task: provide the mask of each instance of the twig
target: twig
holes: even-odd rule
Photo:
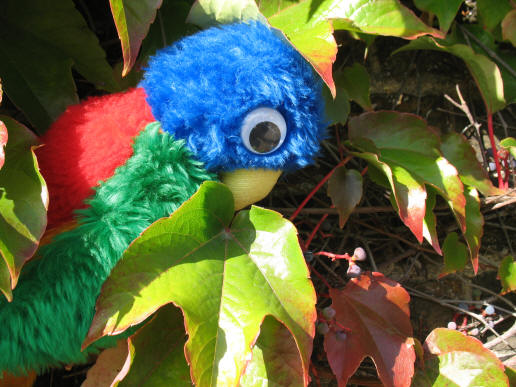
[[[328,216],[328,214],[324,214],[321,218],[317,224],[314,228],[304,244],[304,249],[307,250],[310,245],[310,244],[317,233],[319,229],[322,224],[326,219]]]
[[[499,213],[500,212],[496,212],[497,218],[502,230],[504,235],[506,239],[506,242],[512,255],[514,256],[514,251],[512,247],[512,244],[511,239],[508,234],[507,229],[508,226],[505,225]]]
[[[359,236],[357,236],[357,239],[364,245],[366,250],[367,250],[367,255],[369,259],[371,266],[373,269],[373,271],[377,272],[379,271],[375,261],[374,258],[374,256],[372,250],[370,249],[368,241],[366,239]]]
[[[501,342],[503,342],[510,346],[505,340],[516,334],[516,321],[512,326],[511,328],[501,335],[486,343],[484,345],[485,348],[489,349],[495,346]]]
[[[504,183],[502,177],[501,168],[497,149],[496,144],[494,138],[492,117],[492,113],[487,108],[487,119],[488,133],[493,153],[493,157],[495,162],[498,179],[498,185],[500,189],[504,189]],[[457,108],[465,113],[471,125],[476,128],[479,139],[479,143],[482,144],[482,136],[480,132],[480,124],[476,121],[474,119],[468,106],[461,93],[458,85],[456,85],[456,91],[458,96],[460,100],[460,103],[452,99],[449,95],[445,94],[444,97]]]
[[[366,227],[379,233],[401,241],[406,244],[418,250],[433,254],[436,254],[436,252],[432,250],[423,247],[415,243],[413,243],[395,234],[384,231],[368,224],[360,221],[356,219],[352,219],[351,221],[362,226]]]
[[[464,28],[459,24],[456,25],[461,29],[465,37],[467,33],[467,35],[477,44],[492,58],[505,68],[512,76],[516,78],[516,71],[506,62],[501,58],[492,50],[488,47],[479,39],[473,34],[471,32]]]
[[[494,329],[490,327],[488,323],[482,316],[464,309],[460,308],[457,306],[450,304],[430,295],[409,287],[405,285],[404,288],[412,295],[432,301],[441,305],[457,311],[461,313],[466,314],[472,317],[481,322],[481,323],[498,337],[501,337],[501,335],[497,333]],[[501,340],[505,342],[505,339]]]
[[[505,137],[509,137],[508,132],[508,126],[506,122],[503,117],[503,116],[499,110],[496,114],[497,114],[498,119],[499,119],[504,130]]]
[[[360,213],[364,214],[375,213],[381,213],[392,212],[395,210],[390,206],[386,206],[384,207],[358,207],[353,210],[353,213]],[[303,208],[301,212],[305,214],[319,214],[338,215],[338,210],[335,208],[331,208]],[[288,207],[283,208],[279,207],[277,208],[270,208],[273,210],[282,213],[291,213],[295,212],[298,208]]]
[[[331,177],[337,168],[344,165],[351,160],[353,156],[348,156],[330,171],[316,186],[307,196],[291,216],[289,220],[293,221],[309,201],[317,192]]]
[[[317,261],[320,264],[326,269],[328,273],[332,274],[333,277],[338,280],[341,285],[344,283],[343,279],[329,266],[319,257],[318,256],[314,256],[314,257]]]
[[[458,84],[456,86],[456,91],[460,101],[460,103],[455,101],[455,100],[448,95],[446,93],[444,96],[447,100],[464,113],[468,119],[471,125],[478,129],[479,129],[481,125],[474,119],[468,106],[466,102],[463,97]]]

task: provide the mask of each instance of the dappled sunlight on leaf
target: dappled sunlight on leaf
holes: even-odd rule
[[[5,151],[5,163],[0,172],[0,257],[0,289],[9,299],[11,291],[16,285],[23,266],[34,254],[45,229],[47,221],[46,214],[48,206],[48,194],[45,182],[39,171],[34,150],[38,143],[36,136],[20,123],[6,116],[0,116],[0,120],[6,125],[9,139]],[[5,274],[9,273],[9,279]]]
[[[482,343],[476,339],[457,331],[443,328],[437,328],[432,331],[424,343],[425,353],[425,367],[417,371],[414,380],[413,386],[504,386],[509,387],[508,379],[504,372],[504,368],[500,360],[490,351],[483,347]]]
[[[150,24],[155,20],[157,10],[161,5],[163,0],[110,0],[111,10],[120,40],[122,47],[124,62],[122,74],[124,76],[130,71],[136,61],[141,44],[149,29]]]
[[[107,280],[97,301],[96,313],[84,346],[105,335],[120,332],[142,321],[163,305],[173,302],[182,309],[189,338],[185,350],[194,382],[200,385],[210,384],[212,380],[223,385],[236,385],[251,357],[252,349],[265,316],[270,314],[287,327],[296,343],[296,354],[301,359],[303,379],[308,380],[308,366],[314,332],[315,310],[315,295],[293,225],[274,212],[256,207],[238,213],[233,221],[233,198],[228,188],[219,183],[205,182],[196,194],[169,217],[157,221],[132,243]]]

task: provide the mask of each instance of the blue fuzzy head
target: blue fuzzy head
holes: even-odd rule
[[[171,46],[160,51],[150,61],[141,85],[145,89],[154,117],[161,123],[163,130],[172,134],[178,139],[184,139],[187,145],[197,158],[204,163],[207,169],[214,171],[229,171],[242,168],[263,168],[281,170],[294,170],[310,164],[317,153],[325,131],[326,123],[321,93],[322,83],[305,59],[292,47],[268,27],[258,22],[250,22],[214,27],[183,39]],[[286,137],[281,146],[269,154],[255,154],[245,147],[241,137],[242,122],[249,112],[260,107],[274,108],[282,114],[287,125]]]

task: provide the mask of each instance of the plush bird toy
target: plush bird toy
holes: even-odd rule
[[[318,151],[325,125],[321,95],[321,82],[305,59],[270,28],[257,21],[216,27],[185,38],[160,52],[150,61],[143,80],[138,88],[123,93],[90,99],[79,105],[70,107],[47,132],[42,141],[45,145],[38,150],[38,159],[50,191],[49,227],[61,227],[76,216],[77,226],[54,237],[24,269],[10,303],[0,299],[0,370],[15,373],[86,361],[88,355],[113,344],[116,338],[108,337],[100,340],[81,352],[81,346],[94,315],[96,299],[106,278],[132,240],[157,219],[168,216],[193,194],[203,181],[219,179],[228,184],[234,194],[237,208],[241,208],[266,196],[283,170],[293,170],[308,165]]]

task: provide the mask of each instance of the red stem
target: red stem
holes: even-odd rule
[[[291,215],[290,219],[292,222],[306,205],[308,202],[317,192],[330,178],[337,168],[346,164],[354,156],[348,156],[333,168],[316,186],[307,196],[292,215]]]
[[[307,250],[311,242],[315,236],[317,232],[326,218],[327,218],[329,214],[328,215],[327,213],[323,215],[320,220],[314,228],[313,230],[307,239],[304,246],[305,250]]]
[[[502,177],[501,169],[498,152],[495,141],[494,136],[493,124],[492,117],[492,113],[488,112],[487,116],[488,132],[494,159],[495,161],[496,169],[498,177],[498,186],[500,189],[504,189],[504,183]]]
[[[504,189],[508,189],[509,184],[510,170],[509,159],[507,158],[503,160],[503,161],[505,173],[504,180]]]
[[[319,278],[328,289],[331,289],[331,287],[325,278],[312,266],[310,266],[311,271]]]
[[[348,253],[342,254],[336,254],[324,251],[319,252],[313,254],[315,255],[320,255],[328,257],[332,259],[332,261],[334,261],[338,259],[342,259],[351,260],[351,258]]]

